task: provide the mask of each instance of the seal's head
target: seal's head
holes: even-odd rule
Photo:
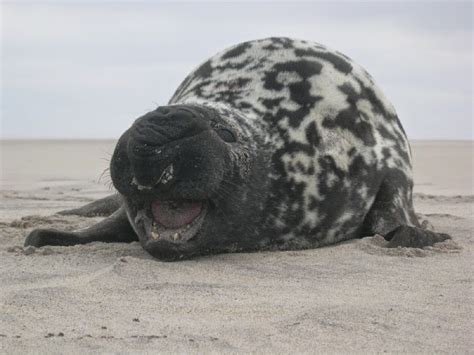
[[[155,257],[164,260],[173,260],[215,252],[250,248],[257,242],[251,232],[251,226],[259,222],[259,206],[253,205],[254,194],[261,194],[264,186],[259,186],[255,175],[262,174],[256,169],[252,169],[252,165],[260,167],[262,158],[255,146],[255,137],[251,137],[252,133],[239,126],[239,113],[198,105],[173,105],[161,107],[137,119],[131,127],[119,139],[111,161],[111,175],[114,186],[123,195],[129,220],[145,250]]]

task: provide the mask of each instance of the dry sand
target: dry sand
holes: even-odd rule
[[[72,247],[48,247],[29,254],[21,248],[25,235],[35,227],[79,228],[96,222],[98,218],[65,217],[53,215],[55,211],[77,206],[108,193],[107,178],[97,182],[113,148],[112,141],[50,142],[2,142],[2,178],[0,230],[0,351],[5,353],[162,352],[260,352],[268,353],[319,352],[424,352],[469,353],[474,351],[473,290],[473,207],[472,142],[414,142],[417,211],[440,231],[450,233],[455,239],[427,250],[385,249],[380,238],[370,237],[316,250],[220,255],[173,263],[159,262],[148,256],[137,244],[94,244]]]

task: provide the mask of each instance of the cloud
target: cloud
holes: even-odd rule
[[[160,3],[152,2],[126,3],[101,1],[93,3],[3,3],[2,50],[2,133],[4,137],[118,137],[136,117],[159,104],[164,104],[187,73],[212,54],[240,41],[277,35],[308,39],[326,44],[345,53],[368,69],[397,108],[408,133],[411,138],[472,138],[472,109],[470,100],[465,98],[472,96],[472,3],[416,2],[256,3]],[[456,118],[445,119],[449,112],[455,113]]]

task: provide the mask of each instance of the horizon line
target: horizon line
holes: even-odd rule
[[[0,137],[0,142],[19,141],[115,141],[121,137],[115,138],[86,138],[78,137],[80,138],[62,137],[61,138],[55,137],[43,137],[35,138],[31,137],[9,138]],[[449,141],[470,142],[474,142],[474,138],[469,139],[467,138],[408,138],[409,141]]]

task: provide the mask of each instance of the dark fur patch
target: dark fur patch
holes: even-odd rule
[[[352,65],[342,57],[334,53],[317,51],[312,49],[296,49],[294,53],[298,56],[308,56],[320,58],[326,61],[331,63],[336,69],[345,74],[351,73],[352,69]]]
[[[226,52],[222,57],[222,59],[230,59],[239,56],[244,53],[245,53],[246,50],[251,47],[251,43],[249,42],[245,42],[238,45],[234,48]]]

